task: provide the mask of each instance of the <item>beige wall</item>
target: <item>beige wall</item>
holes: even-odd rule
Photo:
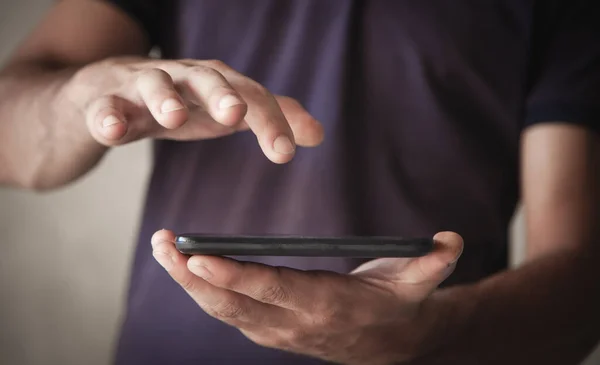
[[[109,361],[123,303],[127,276],[147,178],[150,167],[148,143],[143,142],[117,149],[111,152],[96,170],[80,181],[62,190],[46,194],[36,194],[5,189],[0,189],[0,232],[2,252],[0,256],[0,364],[20,365],[39,364],[71,364],[102,365]],[[21,0],[17,1],[0,1],[0,63],[7,56],[16,43],[39,18],[52,0]],[[516,262],[521,258],[523,223],[519,218],[512,233],[516,244],[513,256]],[[600,363],[600,356],[596,356],[588,365]]]
[[[145,184],[150,167],[148,143],[137,143],[111,152],[97,169],[80,181],[62,190],[48,194],[37,194],[0,189],[0,302],[0,364],[13,365],[101,365],[109,363],[123,301],[133,244],[137,230]],[[0,62],[5,58],[15,44],[43,13],[51,0],[21,0],[17,1],[0,1]]]

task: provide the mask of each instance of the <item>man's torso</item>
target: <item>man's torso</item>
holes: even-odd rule
[[[219,59],[263,84],[273,92],[297,98],[325,127],[326,141],[317,148],[299,150],[293,162],[283,166],[273,164],[264,157],[250,132],[213,140],[183,143],[158,140],[155,146],[155,163],[133,272],[127,314],[117,355],[117,363],[238,364],[315,364],[319,362],[256,346],[235,330],[205,315],[152,259],[149,242],[152,232],[163,227],[182,232],[261,234],[430,236],[441,230],[455,230],[463,235],[466,245],[461,264],[448,283],[469,283],[506,267],[506,230],[518,196],[518,148],[527,84],[533,1],[328,1],[317,0],[189,1],[170,2],[164,9],[159,41],[165,58]],[[360,261],[343,259],[253,258],[266,263],[307,269],[352,270]]]

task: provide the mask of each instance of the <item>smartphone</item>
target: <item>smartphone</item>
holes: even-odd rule
[[[188,255],[251,256],[286,256],[319,257],[379,258],[390,257],[415,257],[427,255],[433,248],[433,238],[368,237],[355,236],[351,237],[315,237],[293,236],[254,236],[183,234],[176,237],[176,247],[182,253]]]

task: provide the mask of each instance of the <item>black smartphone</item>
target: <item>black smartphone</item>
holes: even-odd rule
[[[363,258],[405,257],[413,257],[424,256],[433,249],[433,238],[366,237],[314,237],[292,236],[243,236],[221,235],[182,234],[176,237],[176,247],[182,253],[188,255],[253,256],[290,256],[313,257],[340,257]]]

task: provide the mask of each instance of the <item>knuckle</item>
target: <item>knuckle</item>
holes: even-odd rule
[[[260,301],[268,303],[277,304],[287,303],[290,298],[288,293],[286,289],[285,289],[280,285],[275,285],[267,287],[258,294]]]
[[[224,62],[220,60],[216,59],[212,59],[210,60],[206,60],[204,63],[210,68],[218,70],[227,70],[231,68]]]
[[[137,72],[136,82],[138,86],[149,85],[148,82],[157,83],[155,82],[172,83],[172,79],[170,75],[166,72],[158,68],[149,68],[147,69],[143,69]]]
[[[347,313],[347,311],[343,305],[331,301],[327,301],[328,305],[316,308],[315,309],[314,313],[317,313],[313,317],[313,325],[317,326],[328,327],[337,327],[338,324],[343,323],[349,319]]]
[[[89,104],[85,107],[85,111],[87,122],[89,123],[89,127],[95,127],[102,123],[105,118],[111,115],[116,117],[124,121],[124,117],[119,108],[120,99],[113,95],[106,95],[98,98],[94,100]]]
[[[120,98],[113,94],[110,94],[101,96],[97,99],[96,98],[95,104],[99,106],[101,109],[110,108],[115,108],[118,104],[120,100]]]
[[[313,323],[313,325],[325,327],[333,327],[337,325],[342,320],[343,322],[343,316],[339,310],[329,309],[331,310],[324,311],[319,315],[315,316],[315,320]]]
[[[235,319],[240,317],[244,314],[244,310],[241,305],[235,301],[224,301],[218,305],[213,308],[213,312],[216,317],[224,319]]]
[[[216,70],[210,67],[209,67],[202,65],[196,65],[190,68],[190,72],[191,76],[196,77],[222,77],[220,73]]]
[[[93,64],[80,68],[69,80],[65,88],[67,99],[74,101],[76,105],[88,105],[103,94],[110,92],[114,89],[116,75],[118,74],[118,67],[108,69],[102,64]]]
[[[139,78],[144,77],[152,77],[161,76],[165,73],[161,69],[154,67],[152,68],[143,69],[139,71],[138,72],[138,76]]]
[[[264,278],[266,283],[270,283],[272,284],[262,288],[256,293],[258,300],[263,302],[277,305],[291,302],[291,294],[285,284],[285,278],[284,271],[279,267],[273,267],[273,270],[268,273]]]
[[[195,288],[194,281],[192,278],[186,278],[186,279],[179,281],[180,286],[186,291],[189,292],[193,292]]]
[[[180,63],[181,62],[171,60],[159,59],[157,60],[153,60],[149,62],[151,62],[152,68],[162,71],[166,72],[165,70],[176,68]]]
[[[170,60],[158,59],[144,62],[137,67],[137,72],[144,70],[151,70],[156,73],[160,73],[169,77],[170,79],[174,75],[189,67],[179,60],[178,61]]]

